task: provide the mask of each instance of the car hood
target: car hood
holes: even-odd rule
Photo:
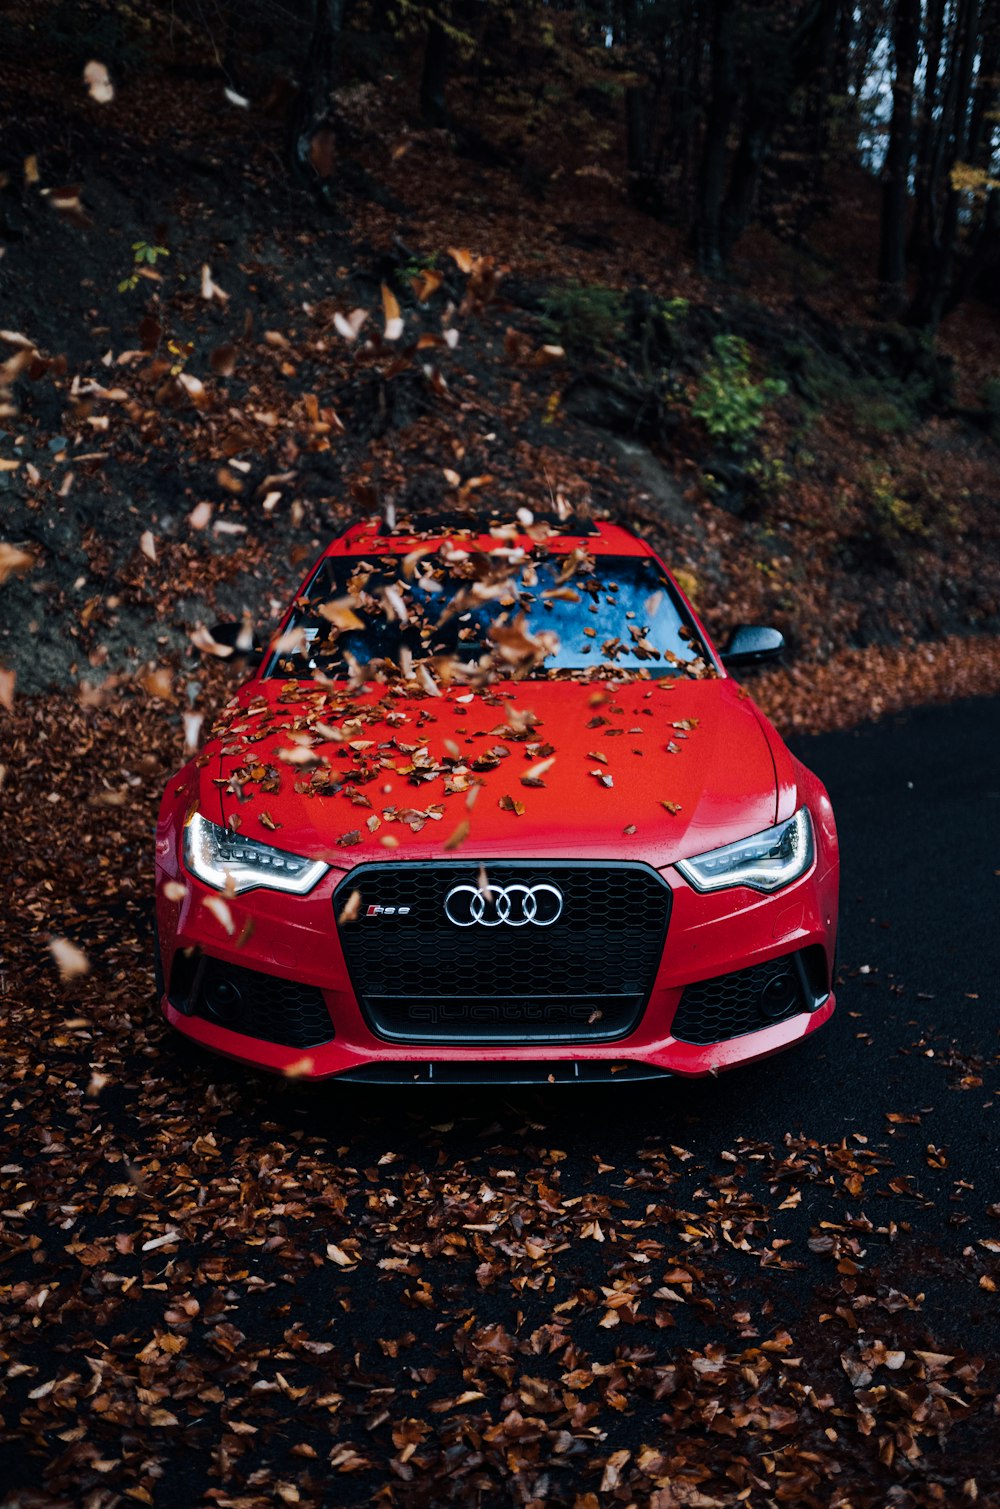
[[[243,834],[344,869],[371,859],[612,857],[640,859],[658,868],[768,827],[776,820],[776,772],[759,717],[749,696],[731,679],[632,682],[617,687],[564,681],[526,682],[474,693],[451,687],[441,696],[409,696],[377,686],[353,694],[305,682],[251,681],[230,702],[200,758],[199,807],[211,821],[237,823]],[[521,780],[546,760],[548,764],[527,787]]]

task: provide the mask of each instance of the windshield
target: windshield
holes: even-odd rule
[[[446,546],[389,557],[325,559],[310,582],[272,656],[266,674],[344,678],[381,667],[409,678],[422,667],[437,679],[473,682],[494,677],[611,676],[622,672],[652,676],[713,673],[705,648],[658,563],[647,556],[591,556],[582,547],[567,553],[528,557],[523,551],[471,552]]]

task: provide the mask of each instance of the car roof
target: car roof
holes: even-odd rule
[[[383,519],[376,518],[352,525],[328,546],[324,555],[405,554],[420,546],[437,547],[446,541],[462,549],[488,552],[499,547],[523,547],[527,552],[541,543],[517,523],[498,520],[492,526],[495,533],[479,518],[453,515],[428,517],[404,521],[394,528],[387,527]],[[547,524],[553,531],[542,542],[546,550],[558,553],[582,547],[594,555],[652,556],[653,552],[645,542],[626,527],[608,521],[576,518],[563,521],[534,514],[534,524]]]

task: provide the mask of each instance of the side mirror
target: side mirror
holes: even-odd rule
[[[209,632],[216,644],[231,647],[234,653],[229,657],[230,663],[244,661],[251,665],[260,664],[263,652],[256,635],[244,621],[220,623],[212,627]]]
[[[782,656],[785,642],[783,635],[776,628],[759,625],[740,625],[735,628],[721,654],[722,663],[730,670],[746,669],[775,662]]]

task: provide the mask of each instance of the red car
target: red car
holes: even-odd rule
[[[201,750],[168,783],[156,834],[156,905],[159,996],[168,1022],[200,1044],[248,1064],[288,1074],[380,1083],[552,1082],[708,1074],[771,1054],[808,1036],[831,1017],[838,896],[838,840],[827,790],[790,752],[731,671],[776,657],[783,641],[775,629],[741,627],[720,655],[668,569],[641,539],[611,522],[539,520],[523,509],[513,525],[440,521],[391,529],[381,520],[355,525],[324,550],[267,649],[256,649],[246,626],[219,626],[205,646],[256,663]]]

